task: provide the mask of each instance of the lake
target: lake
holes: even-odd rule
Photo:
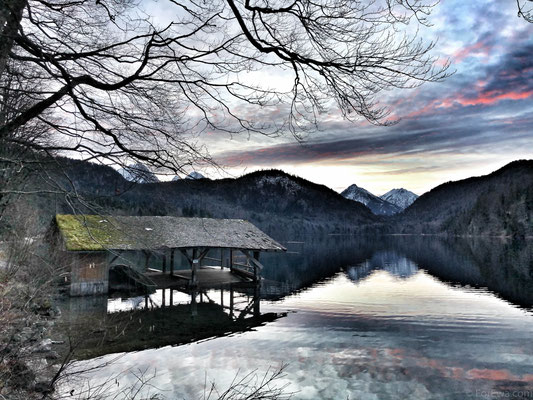
[[[289,249],[286,254],[269,254],[262,259],[264,281],[260,290],[240,289],[212,290],[191,295],[158,291],[149,297],[72,299],[63,305],[64,318],[72,327],[72,336],[80,339],[79,360],[71,365],[69,372],[84,371],[60,388],[77,396],[89,388],[114,395],[129,386],[139,387],[139,377],[148,381],[141,389],[143,396],[156,393],[167,399],[203,399],[213,382],[220,393],[241,378],[252,384],[284,366],[283,375],[272,382],[272,386],[298,399],[456,399],[533,398],[533,243],[526,241],[399,236],[377,237],[322,236],[281,242]]]

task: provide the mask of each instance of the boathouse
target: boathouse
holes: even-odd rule
[[[130,252],[139,252],[145,256],[144,273],[153,278],[157,282],[179,282],[192,288],[207,282],[212,283],[222,280],[230,274],[255,283],[260,282],[260,272],[263,267],[259,260],[260,252],[286,251],[284,247],[248,221],[237,219],[190,218],[163,216],[111,216],[89,215],[56,215],[53,225],[53,242],[58,250],[63,252],[64,259],[70,270],[70,295],[75,296],[107,293],[109,289],[109,270],[116,264],[123,264],[123,254]],[[158,269],[153,268],[150,260],[154,253],[162,257],[162,262]],[[176,253],[189,264],[184,267],[175,265]],[[203,267],[203,260],[219,261],[209,268]],[[201,282],[204,276],[206,282]]]

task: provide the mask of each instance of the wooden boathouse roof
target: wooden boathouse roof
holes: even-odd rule
[[[136,250],[152,250],[169,248],[174,249],[207,248],[227,248],[257,251],[285,251],[285,248],[248,221],[236,219],[191,218],[164,216],[111,216],[89,215],[71,215],[57,214],[55,220],[67,251]]]

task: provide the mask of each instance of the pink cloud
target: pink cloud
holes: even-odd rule
[[[493,47],[486,45],[483,41],[479,41],[472,45],[468,46],[456,51],[453,55],[456,63],[460,63],[466,58],[472,56],[481,56],[488,57]]]

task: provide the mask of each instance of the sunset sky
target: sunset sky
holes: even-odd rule
[[[455,74],[443,82],[426,84],[417,89],[393,91],[380,98],[381,104],[391,107],[392,115],[403,119],[393,127],[376,127],[362,121],[354,124],[344,121],[337,114],[329,114],[321,122],[321,131],[307,137],[304,144],[299,144],[289,135],[274,139],[264,137],[210,138],[206,142],[212,155],[227,167],[226,172],[234,177],[257,169],[278,168],[340,191],[354,183],[380,195],[393,188],[403,187],[420,194],[444,182],[489,173],[513,160],[533,157],[533,25],[517,17],[516,1],[508,0],[486,0],[482,1],[442,0],[429,19],[433,27],[421,29],[419,36],[428,41],[439,40],[433,54],[450,58]],[[211,179],[220,176],[206,170]]]

